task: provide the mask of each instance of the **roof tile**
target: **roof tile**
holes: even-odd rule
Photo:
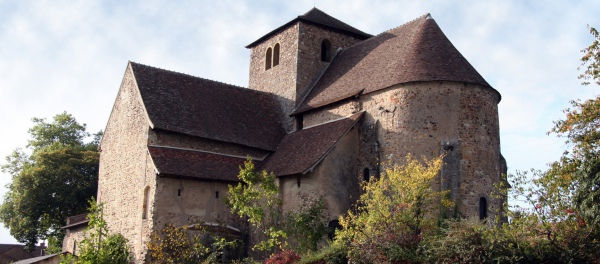
[[[356,44],[340,52],[335,58],[324,74],[311,90],[306,98],[299,106],[294,113],[299,113],[324,106],[356,95],[374,92],[398,84],[419,81],[455,81],[479,84],[484,86],[491,87],[466,59],[460,53],[445,36],[435,21],[428,14],[406,24],[390,30]]]
[[[155,146],[148,146],[148,149],[154,163],[160,175],[168,177],[178,177],[194,179],[224,181],[234,182],[238,181],[238,176],[240,169],[246,159],[241,157],[236,157],[194,150],[189,150]]]
[[[319,163],[333,148],[340,138],[350,130],[363,115],[364,112],[359,112],[349,117],[307,128],[286,135],[278,147],[276,152],[269,157],[261,168],[269,172],[273,172],[276,176],[283,176],[303,173]]]
[[[265,40],[289,27],[297,22],[301,21],[313,24],[330,29],[331,30],[350,35],[356,37],[360,39],[366,39],[372,37],[372,35],[359,30],[335,18],[316,8],[313,8],[306,13],[294,19],[270,32],[248,45],[247,44],[246,48],[251,48],[257,45]]]
[[[274,150],[281,139],[285,134],[280,118],[276,101],[272,94],[252,90],[188,75],[156,68],[136,63],[130,62],[144,104],[149,117],[155,128],[216,140],[238,144],[268,150]]]

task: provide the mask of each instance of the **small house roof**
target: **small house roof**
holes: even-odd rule
[[[308,13],[303,14],[283,25],[268,33],[245,47],[247,48],[251,48],[255,46],[274,35],[282,31],[295,23],[300,21],[323,27],[331,30],[349,35],[356,37],[360,39],[366,39],[372,37],[372,35],[359,30],[335,18],[316,8],[313,8],[307,12]]]
[[[307,172],[316,165],[334,148],[336,144],[356,123],[363,116],[364,112],[360,112],[350,116],[326,123],[296,131],[290,134],[286,135],[279,145],[276,152],[269,157],[261,168],[268,172],[272,172],[277,176],[284,176],[298,174],[303,174]]]
[[[282,139],[285,134],[281,121],[274,95],[180,73],[152,67],[141,64],[129,62],[131,68],[141,95],[142,100],[153,128],[180,133],[188,135],[237,144],[267,150],[275,150],[278,142]]]
[[[305,99],[292,114],[297,114],[362,94],[366,94],[390,87],[397,84],[421,81],[453,81],[477,84],[492,88],[486,81],[452,44],[428,13],[410,22],[358,43],[338,53],[325,72],[310,90]]]
[[[86,224],[90,221],[87,218],[88,213],[83,213],[85,214],[74,215],[76,216],[71,216],[67,217],[67,225],[61,228],[66,229],[82,225]]]

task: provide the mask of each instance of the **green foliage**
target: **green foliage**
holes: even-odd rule
[[[164,264],[173,263],[180,263],[184,264],[189,263],[220,263],[229,260],[223,255],[228,252],[235,252],[236,249],[240,249],[241,245],[240,241],[213,234],[209,235],[207,231],[197,225],[193,226],[176,226],[168,224],[161,230],[161,234],[154,232],[151,237],[151,241],[148,244],[148,250],[152,263]],[[227,256],[231,258],[236,256]]]
[[[426,243],[425,250],[426,262],[431,263],[536,263],[535,261],[531,262],[524,262],[520,241],[512,236],[508,236],[507,229],[498,228],[494,228],[485,223],[478,220],[457,219],[446,221],[447,226],[439,236],[430,237]]]
[[[453,204],[445,198],[445,192],[438,192],[431,188],[435,181],[442,164],[442,159],[439,157],[423,164],[408,155],[405,166],[396,166],[387,169],[380,179],[375,179],[364,184],[364,193],[360,198],[356,207],[355,211],[349,211],[347,216],[340,217],[340,222],[344,229],[336,233],[336,243],[342,243],[348,247],[351,261],[368,263],[397,261],[404,262],[418,262],[421,257],[417,252],[424,238],[434,233],[437,227],[435,219],[431,217],[426,217],[426,213],[432,212],[433,216],[440,211],[440,206],[447,207]]]
[[[564,193],[569,195],[577,212],[590,224],[600,224],[600,96],[583,102],[577,100],[571,102],[573,109],[565,109],[566,119],[555,121],[555,126],[550,132],[566,138],[566,143],[572,147],[570,151],[565,152],[559,161],[553,163],[551,168],[544,176],[548,182],[552,182]],[[578,77],[585,80],[584,84],[589,84],[590,79],[600,86],[600,35],[596,29],[588,26],[590,32],[595,38],[591,45],[583,50],[584,55],[581,59],[582,65],[586,67],[584,72]]]
[[[581,59],[582,63],[580,68],[585,67],[584,73],[583,73],[578,77],[585,81],[581,84],[588,85],[590,80],[595,80],[596,84],[600,85],[600,34],[595,28],[588,25],[588,28],[590,32],[595,38],[591,45],[580,51],[584,53],[584,55]]]
[[[34,125],[29,131],[31,137],[25,149],[16,148],[11,155],[6,157],[6,163],[2,165],[2,170],[12,176],[12,182],[7,185],[8,190],[0,207],[0,221],[10,228],[11,235],[19,241],[26,244],[31,251],[38,240],[54,237],[58,247],[62,244],[64,233],[60,227],[66,225],[66,217],[86,212],[86,201],[97,192],[98,166],[99,158],[98,143],[102,133],[98,133],[90,143],[83,142],[91,135],[85,131],[85,124],[79,124],[70,114],[62,113],[54,117],[53,122],[48,123],[43,119],[33,118]]]
[[[115,234],[109,235],[106,222],[102,217],[103,209],[103,204],[97,204],[92,200],[89,201],[90,206],[89,210],[90,212],[87,217],[89,220],[88,227],[85,232],[85,237],[81,242],[79,246],[80,249],[76,263],[81,264],[125,264],[130,262],[132,258],[129,248],[127,239],[120,234]]]
[[[289,237],[294,239],[290,242],[292,247],[299,253],[303,253],[311,251],[317,251],[319,242],[321,242],[326,236],[329,230],[327,223],[326,216],[324,212],[325,206],[323,199],[317,199],[309,195],[303,195],[300,197],[303,201],[300,210],[286,213],[286,221],[285,229]]]
[[[55,237],[49,237],[48,240],[48,246],[46,249],[46,253],[51,254],[57,253],[61,253],[62,251],[62,241],[57,241],[59,240]]]
[[[348,250],[346,246],[341,243],[330,243],[324,247],[320,250],[316,252],[309,252],[304,254],[299,262],[301,264],[344,264],[348,263]]]
[[[279,196],[279,189],[276,183],[276,178],[274,174],[263,171],[257,173],[251,159],[249,157],[244,164],[244,168],[240,168],[240,172],[238,176],[241,182],[235,186],[229,185],[229,194],[226,200],[226,204],[230,207],[232,213],[247,219],[254,229],[260,242],[253,247],[253,250],[267,251],[278,248],[284,247],[282,240],[288,237],[283,229],[282,219],[282,215],[280,211],[281,199]]]

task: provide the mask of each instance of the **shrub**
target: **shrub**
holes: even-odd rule
[[[292,250],[283,250],[279,252],[272,255],[269,259],[265,260],[265,264],[289,264],[298,262],[300,259],[300,255],[295,252]]]

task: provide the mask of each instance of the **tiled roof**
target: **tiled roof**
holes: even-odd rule
[[[339,32],[350,35],[356,37],[360,39],[366,39],[373,36],[369,34],[359,30],[335,18],[316,8],[313,8],[306,13],[296,18],[272,31],[268,33],[252,43],[246,46],[246,48],[251,48],[275,34],[282,31],[292,25],[299,21],[301,21],[330,29],[331,30]]]
[[[56,257],[56,256],[64,254],[70,254],[67,252],[63,252],[65,253],[58,253],[42,256],[31,258],[14,262],[11,263],[16,264],[30,264],[37,263],[41,261]]]
[[[268,150],[274,150],[285,133],[280,120],[277,104],[273,95],[227,84],[179,73],[130,62],[145,107],[154,128],[210,139],[233,143]]]
[[[22,244],[0,244],[0,253],[2,253],[11,249],[14,247],[18,247],[23,248],[26,246]]]
[[[282,176],[305,173],[319,163],[335,146],[339,139],[349,131],[363,115],[364,112],[359,112],[349,117],[340,119],[335,121],[304,129],[286,135],[278,147],[276,152],[269,157],[261,168],[269,172],[273,172],[276,176]]]
[[[358,43],[340,52],[331,63],[327,70],[310,91],[307,97],[293,113],[299,113],[320,107],[361,94],[365,94],[380,90],[397,84],[420,81],[454,81],[470,83],[491,87],[485,80],[460,53],[447,38],[433,19],[428,14],[406,24],[382,33],[376,36]]]
[[[81,225],[86,224],[89,222],[89,219],[87,219],[87,213],[82,214],[73,216],[67,217],[67,225],[61,228],[65,229]]]
[[[245,157],[238,157],[230,156],[214,153],[199,151],[156,146],[147,146],[154,164],[160,176],[206,180],[225,181],[233,182],[238,181],[239,167],[243,164],[246,159]]]

